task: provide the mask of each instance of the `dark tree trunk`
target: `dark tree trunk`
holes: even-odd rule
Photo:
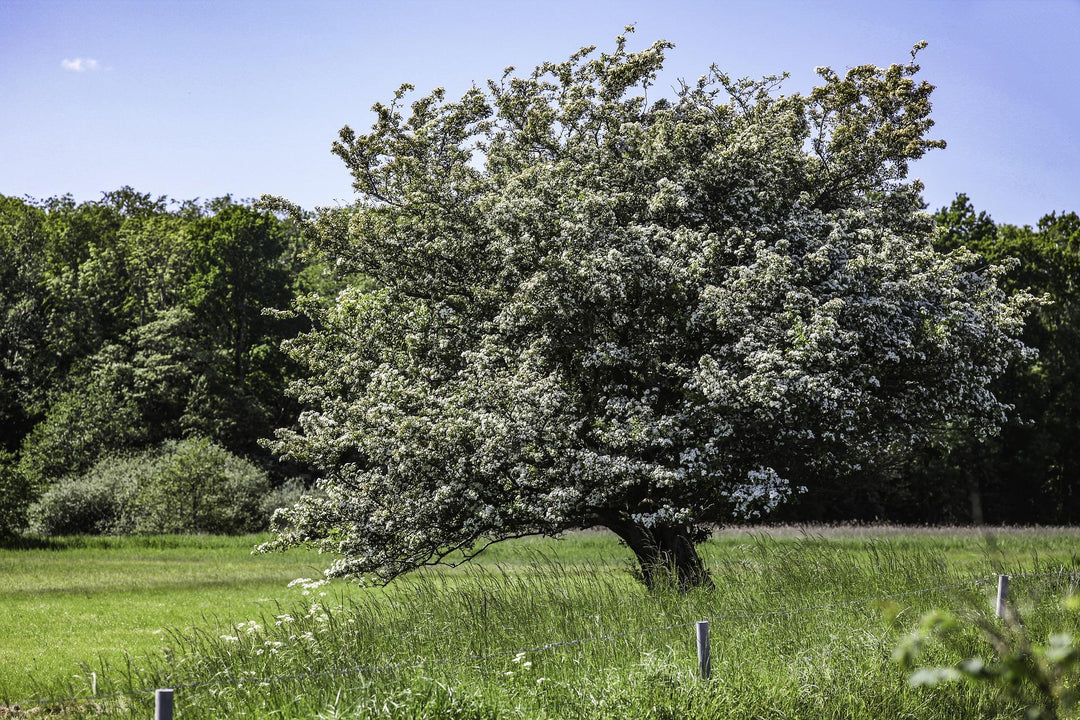
[[[713,586],[708,572],[696,549],[696,542],[701,534],[688,526],[674,526],[648,527],[630,520],[624,521],[606,522],[607,527],[615,533],[634,553],[639,564],[640,579],[650,590],[672,585],[681,591]]]

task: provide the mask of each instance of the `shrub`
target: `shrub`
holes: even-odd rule
[[[131,531],[129,508],[133,500],[137,486],[138,478],[146,472],[147,462],[143,456],[107,456],[82,474],[66,476],[47,488],[30,510],[30,525],[33,532],[43,535],[102,534],[124,534]]]
[[[1077,680],[1080,669],[1080,644],[1074,634],[1058,629],[1049,633],[1045,644],[1034,640],[1038,632],[1031,625],[1044,624],[1037,621],[1024,623],[1011,605],[1001,619],[987,617],[984,612],[968,613],[967,617],[936,611],[924,615],[917,629],[896,648],[892,656],[906,669],[915,671],[908,677],[911,686],[931,686],[965,680],[990,685],[1007,701],[1023,707],[1026,720],[1054,720],[1073,716],[1080,703],[1080,690]],[[933,640],[964,659],[951,665],[914,668],[920,655]],[[1080,596],[1070,594],[1063,600],[1057,613],[1045,613],[1076,627],[1076,612],[1080,610]],[[972,628],[976,628],[984,643],[984,652],[971,656],[972,645],[969,633]]]
[[[303,495],[318,494],[306,491],[301,481],[294,479],[290,479],[263,496],[260,502],[260,512],[266,520],[267,527],[270,520],[278,509],[291,507],[297,503]]]
[[[156,472],[141,481],[132,510],[135,533],[234,533],[253,532],[264,528],[267,520],[260,512],[260,500],[270,489],[266,475],[250,462],[234,455],[205,437],[178,441],[167,441],[159,447],[159,466]]]
[[[254,465],[205,438],[166,441],[158,446],[130,456],[106,456],[84,473],[64,478],[48,489],[31,511],[34,531],[47,535],[72,534],[243,533],[265,529],[272,509],[267,510],[265,504],[272,496],[267,476]]]

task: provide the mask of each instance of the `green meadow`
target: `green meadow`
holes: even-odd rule
[[[285,598],[285,585],[299,574],[314,574],[317,556],[299,553],[252,556],[251,551],[259,537],[156,536],[112,538],[80,537],[49,540],[41,547],[0,551],[0,699],[8,701],[25,700],[37,688],[47,688],[83,673],[80,665],[122,661],[128,654],[136,656],[160,650],[165,644],[165,629],[223,624],[258,612],[275,598]]]
[[[292,584],[296,578],[318,579],[324,558],[305,552],[252,556],[258,537],[67,538],[0,552],[0,716],[153,717],[153,688],[175,687],[178,718],[364,718],[369,717],[972,718],[1017,717],[1019,704],[984,685],[958,683],[929,688],[909,686],[907,673],[892,660],[893,649],[933,609],[947,609],[966,617],[991,616],[996,573],[1014,574],[1011,596],[1032,638],[1045,640],[1053,631],[1080,631],[1080,617],[1062,607],[1080,563],[1080,531],[1059,529],[935,530],[878,527],[733,530],[719,532],[704,548],[716,587],[688,593],[648,592],[632,578],[632,555],[606,532],[579,532],[557,540],[525,539],[495,545],[469,566],[412,573],[385,587],[360,588],[344,582]],[[945,664],[991,651],[973,629],[957,641],[928,647],[925,662]],[[692,623],[711,619],[712,679],[698,678]]]

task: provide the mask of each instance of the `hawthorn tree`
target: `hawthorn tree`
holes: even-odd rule
[[[670,43],[632,52],[620,36],[612,53],[583,49],[563,63],[542,65],[523,78],[512,72],[451,102],[441,88],[405,106],[413,87],[403,85],[390,104],[375,104],[376,121],[366,135],[345,127],[332,150],[349,166],[358,200],[349,207],[323,209],[305,221],[320,247],[346,271],[366,275],[374,283],[345,289],[331,306],[307,303],[314,329],[287,344],[308,373],[293,389],[306,410],[269,444],[277,454],[319,467],[323,492],[278,515],[272,549],[310,543],[336,556],[327,574],[387,580],[418,566],[471,556],[495,540],[593,526],[609,527],[634,552],[650,587],[671,571],[682,588],[709,582],[696,546],[715,525],[764,513],[791,496],[806,473],[849,471],[960,429],[977,435],[995,431],[1007,408],[987,387],[1024,348],[1017,338],[1028,298],[999,291],[996,267],[974,268],[964,250],[945,255],[933,251],[934,222],[921,211],[920,183],[907,180],[908,162],[945,143],[928,139],[931,85],[915,81],[917,45],[908,65],[853,67],[844,76],[819,68],[822,84],[807,95],[778,95],[781,78],[735,81],[715,68],[668,99],[647,99]]]

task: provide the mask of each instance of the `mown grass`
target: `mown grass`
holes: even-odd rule
[[[29,683],[4,667],[0,691],[8,701],[123,693],[114,699],[60,703],[51,707],[71,716],[151,717],[154,687],[174,687],[183,718],[525,717],[961,718],[1015,717],[1015,710],[989,689],[970,685],[912,689],[890,655],[902,636],[932,607],[989,613],[994,584],[969,582],[999,572],[1044,573],[1075,567],[1078,533],[1046,530],[997,532],[992,543],[975,532],[846,531],[727,532],[710,542],[705,553],[714,570],[715,588],[691,593],[647,592],[629,577],[629,555],[606,533],[580,533],[558,542],[526,540],[495,547],[470,569],[416,573],[385,588],[356,589],[337,582],[307,591],[283,587],[294,576],[313,576],[317,557],[302,553],[249,558],[243,540],[210,539],[149,542],[123,541],[55,550],[6,551],[0,561],[16,580],[0,591],[0,635],[7,655],[8,639],[24,634],[23,621],[7,612],[20,594],[34,597],[48,618],[85,609],[87,596],[123,620],[130,632],[64,641],[57,624],[39,626],[39,642],[47,648],[69,641],[90,667],[73,671],[70,661],[39,665]],[[1014,579],[1013,594],[1032,636],[1045,638],[1052,629],[1078,629],[1078,620],[1059,605],[1073,574]],[[697,679],[691,623],[712,618],[713,680]],[[932,648],[927,662],[954,662],[956,649]],[[114,642],[102,662],[86,649]],[[144,634],[168,625],[176,627],[139,646]],[[972,630],[966,650],[986,651]],[[152,609],[156,604],[173,622],[158,622]],[[134,660],[123,660],[121,649],[133,650]],[[65,576],[79,592],[64,591]]]
[[[283,595],[283,587],[294,577],[316,573],[319,558],[310,552],[253,557],[250,552],[259,537],[167,537],[63,538],[0,553],[0,702],[23,700],[60,681],[82,674],[81,663],[122,662],[127,654],[141,655],[165,647],[167,628],[183,628],[229,622],[247,618]]]

